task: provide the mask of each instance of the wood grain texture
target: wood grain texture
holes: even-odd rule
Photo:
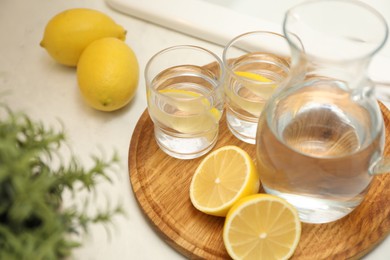
[[[190,259],[229,259],[222,240],[222,230],[224,222],[224,218],[210,216],[197,211],[192,205],[189,198],[189,186],[192,175],[203,157],[192,160],[181,160],[170,157],[159,149],[154,139],[153,125],[146,110],[139,119],[130,143],[129,154],[129,171],[132,188],[139,205],[156,230],[169,245]],[[390,209],[389,205],[390,191],[390,174],[375,176],[367,196],[361,205],[346,217],[335,222],[326,224],[303,224],[301,239],[297,249],[292,259],[358,259],[374,248],[379,243],[390,233]],[[236,145],[243,148],[255,159],[255,146],[243,142],[237,139],[228,131],[225,120],[222,120],[220,124],[219,140],[213,150],[225,145]],[[386,136],[390,137],[390,111],[381,105],[386,127]],[[386,142],[385,155],[390,156],[390,142],[387,137]]]

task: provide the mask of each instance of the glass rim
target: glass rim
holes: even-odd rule
[[[239,80],[245,82],[249,82],[252,84],[264,85],[268,85],[271,86],[279,83],[284,80],[277,81],[265,82],[260,82],[257,80],[252,79],[243,77],[236,74],[231,68],[229,60],[227,57],[228,50],[239,40],[247,36],[261,34],[266,35],[270,35],[274,36],[279,37],[282,39],[286,40],[286,44],[288,45],[287,37],[279,33],[271,31],[261,30],[257,30],[255,31],[249,31],[236,36],[229,41],[225,46],[223,50],[222,59],[223,64],[225,68],[225,73],[230,75],[237,80]]]
[[[236,36],[229,41],[225,46],[223,50],[222,57],[222,61],[224,65],[228,65],[227,58],[227,53],[229,49],[230,48],[232,47],[234,43],[238,41],[240,39],[245,37],[246,36],[251,35],[262,34],[269,35],[273,35],[285,39],[287,38],[283,35],[276,32],[268,31],[263,31],[259,30],[261,31],[250,31]]]
[[[222,86],[224,77],[225,77],[225,72],[222,60],[213,52],[203,47],[195,45],[188,45],[184,44],[182,45],[176,45],[165,48],[159,51],[152,56],[148,61],[145,67],[144,73],[145,81],[146,88],[151,90],[157,95],[166,97],[167,98],[173,98],[169,96],[159,92],[155,89],[149,86],[151,82],[155,79],[149,77],[148,72],[154,60],[159,56],[165,53],[179,49],[183,49],[194,50],[206,53],[216,60],[208,64],[204,64],[205,66],[216,62],[220,68],[220,72],[217,80],[218,84],[217,88],[213,88],[204,95],[198,97],[188,98],[182,100],[194,101],[193,100],[203,99],[212,95]],[[188,65],[190,64],[185,64]]]
[[[306,56],[310,57],[314,57],[325,60],[324,58],[317,57],[317,55],[312,55],[307,53],[303,48],[304,43],[303,42],[301,48],[292,40],[290,36],[293,35],[299,38],[296,34],[292,32],[288,33],[287,28],[287,21],[294,11],[298,10],[303,7],[319,3],[346,3],[352,6],[359,7],[363,8],[367,13],[371,13],[384,27],[383,37],[376,47],[371,50],[366,52],[360,56],[353,57],[348,59],[341,59],[337,61],[342,61],[346,62],[351,61],[362,59],[373,56],[376,53],[384,46],[388,38],[389,34],[389,27],[385,19],[381,13],[374,8],[367,4],[363,2],[356,0],[309,0],[294,6],[287,10],[284,16],[282,25],[283,29],[283,33],[289,44],[295,49],[300,50],[304,52]]]

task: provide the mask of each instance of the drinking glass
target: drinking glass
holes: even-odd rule
[[[290,64],[290,48],[284,36],[273,32],[261,31],[253,31],[237,36],[228,43],[224,49],[222,57],[226,72],[224,85],[226,100],[226,116],[228,128],[238,139],[251,144],[255,143],[256,132],[259,116],[265,103],[286,78],[288,76]]]
[[[382,48],[388,37],[388,27],[383,17],[375,10],[359,1],[345,0],[318,0],[305,2],[292,8],[286,13],[283,29],[292,51],[292,64],[289,77],[282,90],[269,99],[259,120],[256,148],[258,168],[264,190],[268,193],[282,197],[296,207],[303,222],[314,223],[325,223],[337,220],[349,214],[362,202],[370,187],[374,174],[382,173],[390,170],[389,158],[383,158],[385,132],[383,118],[377,101],[374,94],[374,86],[367,76],[367,68],[374,55]],[[298,36],[305,50],[296,40]]]
[[[222,81],[224,72],[221,60],[213,53],[201,47],[188,45],[181,45],[164,49],[153,56],[146,65],[145,73],[148,109],[149,114],[154,124],[154,134],[158,145],[164,152],[173,157],[181,159],[192,159],[207,153],[216,144],[219,128],[219,122],[224,108]]]

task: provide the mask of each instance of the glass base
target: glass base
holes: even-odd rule
[[[232,134],[240,140],[250,144],[254,144],[256,143],[256,139],[257,127],[258,123],[256,121],[256,123],[241,119],[235,115],[231,112],[227,111],[226,113],[227,125]]]
[[[192,159],[197,158],[205,154],[211,150],[215,145],[217,141],[218,135],[218,129],[201,136],[176,136],[169,132],[164,131],[156,126],[154,128],[156,141],[161,150],[162,150],[167,154],[175,158],[182,159]]]
[[[350,213],[360,204],[362,200],[361,198],[348,201],[341,201],[329,200],[306,196],[280,192],[272,189],[268,189],[264,184],[263,187],[266,193],[277,196],[284,199],[294,206],[298,211],[299,216],[301,221],[306,223],[319,224],[332,222],[342,218]]]

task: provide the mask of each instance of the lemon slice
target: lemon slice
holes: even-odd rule
[[[243,198],[239,201],[231,208],[226,217],[223,232],[223,240],[228,253],[233,259],[265,259],[269,260],[276,259],[287,259],[292,256],[298,244],[301,233],[301,225],[297,211],[293,206],[283,199],[272,195],[264,194],[257,194]]]
[[[204,111],[205,109],[210,111],[210,113],[217,119],[215,120],[219,120],[221,116],[221,112],[217,109],[213,107],[210,108],[211,104],[207,98],[203,98],[198,100],[195,100],[191,102],[191,99],[198,98],[202,96],[202,95],[196,92],[187,90],[177,89],[162,89],[164,90],[159,90],[159,93],[162,93],[167,96],[175,98],[184,98],[183,102],[184,103],[175,101],[177,102],[173,105],[176,105],[180,110],[185,111],[192,112],[201,110]],[[189,100],[184,100],[187,99]]]
[[[166,94],[177,97],[196,97],[201,97],[201,94],[198,93],[193,91],[181,89],[164,89],[157,91],[160,93]]]
[[[236,146],[224,146],[214,151],[204,158],[199,165],[196,170],[191,181],[190,188],[190,199],[195,208],[207,214],[218,216],[225,216],[234,203],[243,197],[258,192],[260,183],[256,169],[252,159],[244,150]]]
[[[221,117],[221,111],[211,105],[207,98],[202,98],[201,94],[193,91],[178,89],[165,89],[157,91],[167,97],[164,102],[170,106],[166,106],[167,111],[162,111],[158,108],[153,106],[149,107],[151,111],[158,120],[167,126],[181,133],[189,134],[202,132],[213,131],[218,128],[218,123]]]
[[[245,71],[236,71],[235,74],[242,78],[247,79],[247,81],[239,83],[242,85],[237,93],[234,92],[228,89],[225,93],[230,100],[237,106],[254,116],[257,117],[259,116],[263,108],[264,104],[272,95],[277,87],[277,84],[272,80],[259,74],[251,72]]]
[[[255,83],[248,83],[244,86],[255,94],[260,96],[269,97],[269,95],[273,93],[273,91],[277,88],[277,84],[272,80],[259,74],[251,72],[243,71],[236,71],[235,74],[243,78],[248,79],[253,81]],[[259,83],[265,83],[260,85],[259,84]]]
[[[256,81],[265,82],[274,82],[268,78],[265,77],[259,74],[251,72],[243,71],[236,71],[235,74],[241,77],[249,79]]]

